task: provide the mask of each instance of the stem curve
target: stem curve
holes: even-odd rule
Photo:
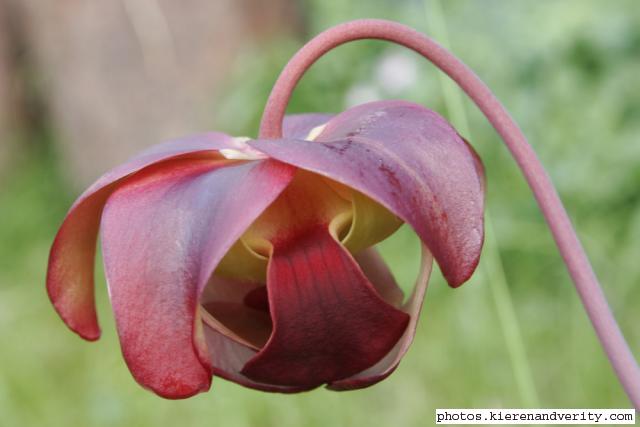
[[[320,57],[333,48],[350,41],[365,39],[377,39],[389,41],[406,47],[425,57],[457,83],[460,87],[474,102],[502,138],[522,172],[531,189],[544,216],[596,333],[626,393],[636,410],[640,410],[640,370],[611,311],[601,287],[555,188],[533,149],[520,129],[500,102],[474,72],[455,56],[427,36],[407,26],[390,21],[374,19],[362,19],[341,24],[324,31],[302,47],[286,65],[275,83],[264,110],[260,127],[260,138],[282,138],[282,123],[288,102],[295,87],[308,68]]]

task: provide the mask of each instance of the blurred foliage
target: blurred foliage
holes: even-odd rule
[[[88,344],[67,332],[47,302],[44,281],[48,247],[73,197],[66,184],[48,131],[38,145],[31,143],[0,185],[0,317],[3,345],[0,355],[0,426],[137,426],[194,425],[257,426],[391,425],[420,426],[432,424],[435,407],[522,407],[524,403],[516,383],[486,275],[479,275],[458,290],[449,289],[437,272],[433,277],[415,343],[397,371],[387,381],[364,391],[337,393],[321,390],[290,396],[259,393],[216,378],[210,393],[175,402],[163,400],[141,389],[132,379],[121,357],[98,258],[97,295],[104,336],[98,343]],[[633,1],[452,1],[443,5],[452,50],[487,82],[521,125],[554,180],[599,275],[613,309],[634,352],[640,355],[640,331],[637,327],[640,298],[640,110],[640,10]],[[629,405],[594,335],[543,220],[524,181],[495,133],[475,108],[465,101],[475,145],[486,165],[489,185],[488,199],[502,261],[537,394],[543,407],[625,407]],[[340,111],[360,94],[413,100],[447,115],[441,88],[434,66],[408,52],[416,79],[400,89],[389,86],[379,74],[384,59],[407,53],[383,42],[363,41],[338,48],[313,67],[296,90],[289,111]],[[210,106],[218,118],[212,127],[229,133],[255,135],[264,102],[279,70],[304,40],[284,40],[239,56],[223,97]],[[304,0],[307,38],[333,24],[360,17],[392,18],[431,34],[428,24],[429,2]],[[409,289],[418,267],[418,242],[405,227],[382,246],[384,254],[405,289]]]

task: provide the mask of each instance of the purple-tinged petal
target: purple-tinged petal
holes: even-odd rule
[[[346,200],[351,201],[352,207],[351,211],[347,213],[337,222],[333,224],[341,227],[347,222],[351,222],[349,232],[341,241],[348,248],[351,253],[356,253],[361,251],[365,248],[382,240],[391,234],[401,225],[402,221],[376,202],[356,191],[326,178],[326,183]],[[317,113],[286,115],[283,124],[283,138],[296,138],[308,140],[315,140],[333,115]]]
[[[381,298],[394,307],[401,307],[403,302],[404,296],[402,289],[398,285],[390,270],[378,252],[374,247],[370,247],[353,256],[365,275],[376,289]]]
[[[483,195],[486,195],[486,186],[487,188],[486,175],[484,165],[479,155],[475,149],[465,138],[461,137],[465,143],[472,155],[473,156],[476,172],[480,180],[482,189]]]
[[[305,114],[286,115],[283,122],[283,137],[287,138],[306,139],[312,130],[327,123],[333,116],[332,114],[314,113],[309,113]]]
[[[113,192],[104,208],[101,230],[105,270],[124,358],[137,381],[165,398],[184,398],[209,388],[212,369],[206,346],[199,305],[200,295],[219,261],[243,232],[278,195],[292,179],[294,168],[271,159],[217,167],[209,161],[189,161],[179,167],[150,169],[132,178]]]
[[[458,286],[468,279],[477,266],[484,237],[483,222],[484,199],[482,178],[478,176],[475,156],[453,128],[438,114],[419,105],[403,101],[382,101],[362,105],[343,112],[330,120],[314,141],[294,140],[258,140],[249,143],[252,147],[276,159],[325,176],[355,189],[374,199],[413,227],[421,239],[434,255],[450,285]]]
[[[68,327],[88,341],[99,339],[100,332],[95,309],[94,299],[93,272],[96,243],[101,211],[108,197],[126,178],[154,164],[179,159],[192,159],[211,158],[213,162],[220,158],[216,150],[230,146],[232,138],[220,133],[208,133],[157,145],[103,175],[79,197],[70,209],[56,237],[51,249],[47,274],[47,288],[49,296],[56,310]]]
[[[267,287],[273,327],[273,333],[264,348],[244,366],[241,373],[253,380],[271,384],[306,387],[312,387],[351,376],[377,363],[392,349],[407,327],[409,316],[383,301],[345,248],[331,236],[326,225],[319,225],[301,234],[274,241],[267,276]]]
[[[432,268],[432,257],[428,249],[423,246],[423,252],[421,266],[421,270],[412,295],[402,308],[406,313],[410,315],[410,321],[403,335],[390,352],[381,360],[375,365],[370,368],[351,377],[328,384],[328,388],[336,391],[357,389],[367,387],[385,379],[394,371],[408,350],[412,342],[415,335],[420,312],[422,307],[428,283]]]

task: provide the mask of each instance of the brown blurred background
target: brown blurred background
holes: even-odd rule
[[[19,133],[34,143],[38,138],[30,138],[48,123],[53,123],[61,144],[60,153],[76,186],[82,187],[96,177],[96,170],[104,171],[150,144],[209,127],[215,111],[213,107],[222,82],[233,68],[238,52],[300,30],[302,17],[298,5],[292,0],[270,0],[267,4],[258,0],[196,0],[185,3],[166,0],[127,0],[109,1],[47,0],[39,1],[1,0],[0,5],[0,139],[0,169],[5,169],[19,147],[10,136]]]

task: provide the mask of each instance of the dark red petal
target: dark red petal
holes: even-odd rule
[[[482,182],[478,175],[474,155],[452,127],[438,114],[419,105],[402,101],[382,101],[362,105],[343,112],[330,120],[315,141],[289,140],[259,140],[248,143],[254,148],[276,159],[328,177],[360,191],[378,202],[411,225],[434,255],[450,285],[458,286],[470,277],[478,263],[484,235],[483,224],[484,194]]]
[[[79,197],[70,209],[56,237],[51,249],[47,274],[47,288],[50,299],[59,314],[69,328],[87,340],[99,339],[100,331],[95,310],[94,297],[93,272],[96,242],[101,212],[105,202],[113,190],[127,177],[153,164],[180,158],[217,158],[216,150],[227,147],[231,138],[221,133],[209,133],[161,144],[151,148],[122,165],[115,168],[101,177]]]
[[[268,296],[266,286],[260,286],[262,287],[255,288],[248,293],[243,300],[243,303],[247,306],[253,309],[267,313],[269,313]]]
[[[388,377],[397,367],[401,360],[408,350],[412,342],[415,335],[420,312],[422,307],[432,267],[432,257],[427,248],[423,246],[423,251],[421,269],[413,292],[409,300],[403,305],[403,310],[410,315],[410,321],[403,335],[390,352],[374,366],[349,378],[330,383],[327,387],[333,390],[349,390],[367,387],[372,385]]]
[[[334,116],[330,114],[314,113],[309,113],[307,114],[286,115],[283,122],[283,137],[288,138],[306,139],[312,129],[325,124]]]
[[[240,372],[246,363],[256,355],[257,351],[230,338],[205,324],[204,331],[207,345],[213,365],[213,374],[247,387],[263,391],[285,393],[294,393],[308,390],[316,387],[307,387],[285,386],[263,383],[251,380]]]
[[[214,275],[210,280],[200,299],[205,311],[202,316],[204,323],[204,333],[214,375],[216,375],[244,386],[264,391],[291,393],[307,390],[307,388],[279,386],[252,381],[240,373],[245,363],[257,354],[256,338],[267,333],[265,341],[271,331],[271,321],[268,311],[264,310],[266,302],[261,300],[267,298],[264,285],[219,277]],[[246,302],[256,303],[257,307],[253,307]]]
[[[134,177],[114,191],[105,206],[102,221],[102,244],[106,274],[124,358],[136,380],[160,395],[169,398],[184,398],[206,389],[210,386],[211,367],[200,320],[199,297],[219,261],[249,225],[278,195],[293,177],[294,169],[278,161],[256,161],[216,168],[208,161],[191,161],[180,167],[149,170]]]
[[[377,363],[391,350],[403,333],[410,317],[384,302],[364,275],[353,258],[330,234],[326,226],[319,226],[314,229],[308,229],[306,233],[281,242],[275,241],[268,268],[267,285],[273,325],[273,333],[264,348],[246,364],[241,372],[252,380],[272,384],[311,387],[351,376]]]

